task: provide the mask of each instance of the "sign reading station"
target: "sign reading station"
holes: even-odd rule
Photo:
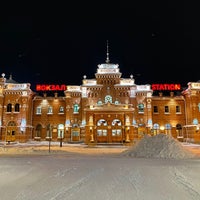
[[[181,85],[179,84],[152,84],[151,88],[152,86],[152,90],[181,90]]]

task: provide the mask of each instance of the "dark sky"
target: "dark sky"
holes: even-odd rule
[[[98,1],[92,4],[80,3],[76,1],[72,4],[59,4],[54,2],[51,4],[39,4],[21,5],[17,4],[10,7],[1,7],[0,28],[0,73],[5,73],[7,78],[12,74],[13,79],[20,83],[27,82],[31,83],[33,91],[36,83],[63,83],[69,85],[82,85],[83,74],[90,78],[94,78],[97,69],[97,65],[105,62],[106,58],[106,51],[107,39],[109,44],[109,54],[111,63],[118,63],[123,78],[128,78],[132,73],[135,78],[135,84],[168,83],[180,83],[185,88],[190,81],[198,81],[200,77],[198,73],[200,62],[200,33],[199,24],[200,14],[198,5],[192,5],[192,3],[188,3],[173,1],[145,1],[132,1],[131,4],[123,2],[119,3],[109,3]]]

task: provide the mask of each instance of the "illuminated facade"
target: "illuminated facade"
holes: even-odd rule
[[[181,92],[180,84],[170,84],[136,85],[132,75],[128,78],[122,78],[122,74],[117,64],[110,63],[108,52],[106,62],[97,66],[97,71],[94,79],[89,79],[84,75],[81,86],[71,85],[37,85],[36,90],[43,93],[43,95],[39,95],[30,89],[30,84],[26,83],[21,84],[14,81],[11,76],[7,81],[3,73],[0,79],[0,140],[7,142],[15,142],[13,141],[25,142],[29,140],[49,140],[69,142],[82,142],[88,144],[122,144],[127,145],[135,142],[146,134],[152,135],[162,133],[170,134],[181,141],[188,140],[198,143],[200,142],[199,132],[200,110],[200,83],[188,83],[188,88]],[[170,90],[169,95],[162,95],[165,90]],[[48,91],[55,91],[53,96],[48,96]],[[57,91],[63,90],[63,95],[59,96]],[[154,95],[154,90],[159,90],[158,95]],[[180,92],[176,94],[176,89]]]

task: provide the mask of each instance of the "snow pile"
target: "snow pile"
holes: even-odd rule
[[[157,134],[159,135],[151,136],[146,135],[139,141],[133,146],[128,149],[127,151],[123,152],[125,156],[126,155],[135,157],[154,158],[169,158],[178,159],[191,158],[195,157],[194,154],[185,149],[184,148],[179,141],[178,141],[170,135],[164,134]]]

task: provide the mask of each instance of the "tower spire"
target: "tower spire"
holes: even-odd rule
[[[107,52],[106,63],[109,63],[110,62],[109,57],[109,53],[108,46],[109,48],[108,43],[108,39],[107,42]]]

